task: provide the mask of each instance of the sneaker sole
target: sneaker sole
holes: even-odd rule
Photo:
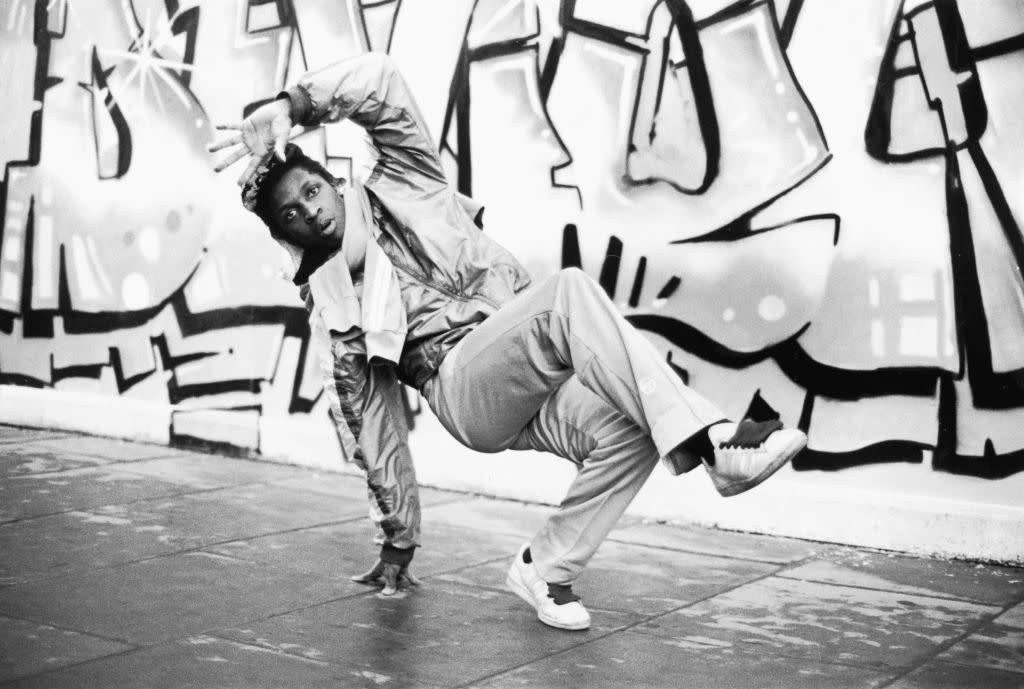
[[[729,484],[721,487],[715,486],[722,497],[730,497],[747,491],[755,487],[770,477],[780,469],[805,447],[807,442],[806,436],[799,436],[788,446],[787,446],[776,461],[769,465],[758,475],[748,480]]]
[[[514,593],[536,610],[537,606],[528,588],[514,574],[514,566],[509,572],[506,579],[506,586]]]
[[[506,579],[506,586],[519,597],[530,605],[537,613],[537,618],[546,625],[563,630],[576,631],[585,630],[589,628],[589,624],[575,625],[570,625],[562,623],[547,617],[538,609],[533,597],[529,590],[518,578],[514,576],[514,566],[509,572]]]

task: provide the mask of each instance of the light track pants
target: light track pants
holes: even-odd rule
[[[575,462],[581,468],[564,501],[531,543],[531,555],[542,577],[549,583],[569,583],[575,580],[649,476],[660,458],[670,458],[678,472],[698,466],[700,459],[679,448],[679,444],[724,417],[724,413],[683,383],[651,343],[627,322],[595,281],[578,269],[565,269],[518,295],[453,347],[423,391],[428,403],[448,431],[466,446],[485,453],[519,448],[550,452]]]

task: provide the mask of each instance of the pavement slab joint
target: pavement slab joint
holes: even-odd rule
[[[412,565],[424,586],[388,598],[347,578],[371,565],[374,557],[364,486],[358,477],[178,450],[95,439],[89,449],[116,447],[118,456],[96,466],[76,465],[75,435],[48,435],[0,426],[0,458],[11,466],[45,447],[47,465],[67,467],[51,474],[0,474],[0,670],[0,685],[7,689],[145,686],[305,687],[534,687],[583,685],[597,689],[626,686],[815,687],[883,687],[915,689],[963,675],[980,686],[1024,686],[1024,672],[1016,672],[1024,653],[1024,569],[910,557],[865,549],[678,525],[623,523],[604,544],[576,587],[594,616],[591,631],[567,633],[546,627],[503,585],[505,569],[518,544],[534,532],[554,508],[430,488],[424,489],[424,541]]]

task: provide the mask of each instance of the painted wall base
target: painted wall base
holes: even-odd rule
[[[1024,565],[1024,474],[997,481],[935,472],[927,465],[891,464],[858,467],[837,472],[796,472],[788,467],[753,492],[727,499],[719,497],[702,469],[674,478],[659,466],[627,513],[644,518],[923,554]],[[411,441],[419,480],[424,485],[551,505],[558,504],[576,473],[568,461],[534,452],[506,452],[490,456],[470,451],[451,439],[428,410],[418,417]],[[0,422],[43,428],[60,429],[164,444],[169,443],[173,407],[92,395],[0,385]],[[360,470],[345,461],[330,421],[306,417],[260,417],[258,458],[357,475]],[[223,430],[207,429],[214,435],[229,434],[235,424],[220,410],[203,425],[225,423]]]

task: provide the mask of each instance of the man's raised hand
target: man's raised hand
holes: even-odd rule
[[[409,571],[408,566],[385,562],[379,559],[376,564],[368,571],[363,574],[351,577],[352,581],[363,584],[383,586],[382,595],[389,596],[395,594],[400,583],[405,583],[411,586],[419,586],[421,581]]]
[[[289,101],[285,99],[278,99],[265,104],[254,111],[242,122],[216,125],[216,129],[224,131],[236,131],[234,135],[207,146],[210,153],[233,147],[228,156],[215,167],[215,172],[220,172],[248,155],[250,159],[247,166],[238,180],[239,186],[244,186],[255,173],[258,167],[274,153],[280,160],[284,160],[286,142],[304,131],[302,127],[293,127]]]

